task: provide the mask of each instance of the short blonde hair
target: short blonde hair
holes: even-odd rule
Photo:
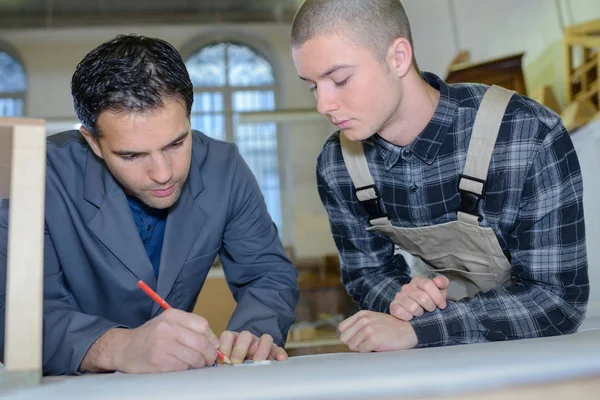
[[[409,19],[400,0],[305,0],[298,10],[293,20],[291,32],[291,44],[293,48],[299,47],[315,36],[336,34],[350,38],[373,52],[378,59],[383,61],[390,45],[396,38],[406,38],[413,49],[413,65],[418,69],[414,55],[414,48]]]

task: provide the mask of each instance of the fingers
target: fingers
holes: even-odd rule
[[[449,281],[445,276],[439,276],[432,280],[419,276],[413,278],[409,284],[403,285],[400,291],[395,297],[394,301],[390,305],[390,313],[397,318],[405,321],[409,321],[414,317],[419,317],[423,315],[425,311],[432,312],[437,308],[444,309],[447,305],[446,300],[447,288]]]
[[[255,349],[250,349],[250,355],[253,355],[253,361],[259,361],[266,360],[269,356],[271,352],[273,345],[273,338],[267,334],[263,334],[257,344]]]
[[[441,288],[436,285],[438,283],[446,288],[450,281],[445,276],[437,276],[433,281],[425,278],[417,279],[414,285],[425,293],[418,293],[419,299],[412,298],[421,304],[427,311],[434,311],[436,307],[442,309],[446,308],[446,296],[441,293]],[[429,308],[424,306],[426,302]],[[426,301],[423,297],[427,297]]]
[[[350,349],[354,351],[366,352],[370,352],[371,350],[366,348],[363,344],[369,332],[369,326],[367,325],[362,328],[363,329],[358,330],[354,336],[350,338],[347,344]]]
[[[407,289],[407,296],[418,304],[417,305],[430,312],[435,310],[438,306],[437,300],[444,300],[439,290],[432,280],[422,277],[414,277]]]
[[[134,373],[144,373],[163,372],[167,372],[184,371],[189,369],[189,364],[180,360],[180,359],[173,355],[169,354],[165,358],[162,362],[156,364],[156,368],[143,371],[133,372]]]
[[[364,315],[365,311],[359,311],[359,312],[355,314],[343,321],[338,325],[338,330],[339,328],[340,332],[344,331],[350,326],[357,320],[361,318],[362,315]]]
[[[186,370],[190,367],[195,368],[202,368],[206,366],[207,362],[202,353],[191,348],[181,345],[177,345],[179,346],[174,346],[169,350],[168,354],[174,358],[180,363],[185,364],[185,368],[176,370]],[[209,364],[212,365],[214,362]]]
[[[278,361],[284,361],[288,359],[288,355],[284,349],[274,344],[273,344],[269,358],[271,358]]]
[[[247,331],[243,331],[238,335],[233,348],[230,358],[233,364],[237,364],[242,363],[248,353],[250,347],[253,343],[255,336]]]
[[[166,318],[175,322],[189,330],[205,336],[208,338],[210,342],[215,348],[219,348],[219,340],[211,329],[207,320],[199,315],[175,309],[169,309],[163,313]]]
[[[340,335],[340,339],[343,343],[348,344],[351,338],[361,329],[366,325],[368,321],[367,317],[369,312],[367,311],[361,311],[339,324]]]
[[[449,285],[449,279],[445,276],[441,275],[434,277],[433,281],[440,290],[447,289],[448,289]]]
[[[391,303],[390,304],[390,314],[401,320],[406,321],[410,321],[415,315],[404,306],[399,303],[399,302],[395,300]]]
[[[224,331],[221,335],[220,340],[220,344],[219,348],[224,355],[231,358],[232,349],[238,335],[237,332],[228,331]]]
[[[178,359],[192,367],[197,368],[202,368],[207,365],[212,365],[216,361],[217,355],[216,347],[211,343],[207,337],[187,329],[180,326],[177,326],[175,330],[175,339],[182,346],[178,346],[170,353]]]

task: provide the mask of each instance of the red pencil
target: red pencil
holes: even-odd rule
[[[156,302],[164,309],[166,310],[172,307],[163,299],[152,289],[144,282],[141,280],[138,281],[138,286],[149,296]],[[217,355],[219,359],[223,362],[227,364],[231,364],[230,359],[226,356],[217,348]]]

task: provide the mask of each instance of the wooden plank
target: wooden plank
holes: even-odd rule
[[[15,119],[0,119],[0,136],[11,135],[10,194],[8,245],[5,332],[5,369],[0,375],[0,382],[3,388],[37,384],[41,381],[42,367],[43,287],[44,208],[45,188],[46,140],[44,121],[39,120]]]
[[[574,45],[572,44],[593,48],[600,48],[600,37],[587,36],[571,35],[565,35],[565,39],[569,44]]]
[[[596,69],[597,67],[596,74],[596,80],[597,96],[597,100],[596,104],[600,110],[600,48],[596,48],[599,53],[597,53],[596,58],[596,64],[597,62]]]
[[[600,19],[594,20],[570,26],[565,28],[565,33],[570,34],[596,34],[600,32]]]
[[[565,37],[563,40],[563,47],[564,77],[565,103],[567,105],[572,101],[573,95],[572,75],[573,67],[573,58],[571,45],[570,45]]]
[[[12,139],[12,128],[8,127],[0,126],[0,198],[8,198],[10,190],[10,167],[11,161]]]

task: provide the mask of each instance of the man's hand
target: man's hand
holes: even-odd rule
[[[217,356],[216,350],[220,344],[218,339],[210,328],[206,319],[194,314],[175,309],[168,309],[156,317],[139,327],[131,330],[119,329],[110,330],[98,339],[87,352],[80,366],[80,370],[89,372],[112,371],[116,370],[128,373],[142,373],[180,371],[190,368],[201,368],[214,363]]]
[[[395,297],[390,306],[390,313],[397,318],[407,322],[414,317],[419,317],[423,315],[425,311],[431,312],[438,308],[445,309],[447,304],[446,300],[449,281],[445,276],[436,276],[433,280],[420,276],[416,276],[409,283],[402,286],[400,291]]]
[[[239,333],[230,331],[226,331],[221,334],[220,341],[220,349],[222,353],[230,358],[233,364],[238,364],[247,359],[251,359],[255,361],[271,360],[286,361],[288,357],[284,349],[274,344],[271,335],[265,334],[259,338],[247,331]]]
[[[374,351],[378,352],[410,349],[416,346],[418,342],[416,335],[410,323],[398,319],[390,315],[386,314],[363,310],[340,323],[339,328],[341,333],[340,338],[343,343],[347,344],[351,350],[362,352],[370,352]]]

